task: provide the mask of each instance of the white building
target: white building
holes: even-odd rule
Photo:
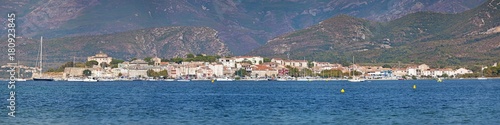
[[[91,56],[87,58],[87,61],[93,61],[91,60],[97,61],[99,66],[102,64],[100,63],[104,63],[104,62],[109,65],[111,62],[112,61],[112,57],[110,57],[106,54],[101,51],[99,53],[94,56]]]
[[[213,70],[211,71],[213,72],[212,74],[218,77],[221,76],[223,76],[224,70],[224,65],[220,64],[209,64],[208,67]]]
[[[464,68],[460,68],[456,70],[455,69],[455,74],[461,74],[459,75],[474,73],[472,71]]]
[[[236,66],[235,63],[236,65],[236,60],[233,58],[227,58],[223,57],[225,58],[219,58],[219,62],[223,64],[222,65],[226,66],[227,67],[235,67]]]
[[[248,61],[255,65],[257,65],[263,63],[263,57],[257,56],[238,56],[234,57],[235,61],[238,62]]]
[[[407,74],[407,75],[412,76],[416,76],[420,74],[417,72],[417,67],[415,66],[409,66],[409,68],[408,66],[406,70]]]
[[[304,68],[308,68],[308,64],[307,66],[308,61],[304,60],[286,60],[285,59],[284,64],[286,67],[287,65],[293,67],[301,69]]]

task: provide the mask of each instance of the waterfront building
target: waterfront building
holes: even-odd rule
[[[235,62],[246,62],[246,61],[250,62],[255,65],[262,64],[263,62],[263,57],[257,56],[237,56],[235,57],[234,58]]]
[[[219,58],[218,62],[219,61],[221,63],[226,67],[236,67],[236,62],[234,58],[230,58],[222,57],[224,58]]]
[[[308,64],[307,66],[308,61],[304,60],[285,60],[284,63],[285,66],[290,66],[296,68],[302,69],[304,68],[308,68]]]
[[[216,77],[221,76],[225,75],[224,74],[224,65],[215,63],[211,63],[213,64],[209,64],[208,67],[209,68],[212,70],[212,74],[216,76]]]
[[[458,74],[462,75],[465,74],[469,74],[473,73],[471,70],[463,68],[458,68],[460,69],[455,70],[455,74],[458,75]]]
[[[94,56],[91,56],[87,58],[87,61],[96,61],[98,62],[98,66],[99,66],[103,63],[105,63],[109,65],[111,63],[112,59],[112,57],[110,57],[106,54],[101,51],[99,53]]]

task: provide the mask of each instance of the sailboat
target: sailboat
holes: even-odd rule
[[[52,78],[44,78],[43,75],[42,70],[43,72],[43,62],[42,64],[43,60],[43,37],[41,37],[40,44],[40,51],[39,60],[40,58],[39,67],[39,78],[33,78],[34,81],[54,81],[54,79]]]
[[[353,78],[348,80],[350,82],[364,82],[364,80],[362,79],[360,79],[357,77],[356,76],[354,73],[355,70],[354,69],[352,70]],[[353,58],[353,67],[355,63],[354,62],[354,55]]]
[[[477,78],[479,79],[477,80],[487,80],[486,76],[485,78],[484,75],[484,67],[480,67],[482,68],[482,76]]]
[[[187,74],[185,78],[182,77],[182,75],[181,73],[181,77],[178,77],[180,78],[175,81],[182,82],[190,82],[191,80],[189,77],[189,68],[186,64],[186,67],[188,67],[188,72],[185,74]]]

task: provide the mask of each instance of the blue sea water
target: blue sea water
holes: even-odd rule
[[[0,90],[3,99],[0,111],[0,125],[15,124],[112,124],[223,124],[500,124],[500,80],[446,80],[441,83],[431,80],[409,80],[407,81],[371,81],[360,83],[350,83],[346,81],[311,82],[256,82],[244,81],[211,83],[210,81],[186,82],[100,82],[94,83],[72,82],[36,82],[32,81],[16,83],[16,118],[7,116],[9,91],[6,83]],[[345,93],[339,93],[343,87]],[[414,84],[417,88],[413,89]]]

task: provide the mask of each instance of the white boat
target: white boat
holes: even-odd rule
[[[165,79],[162,81],[175,81],[175,79]]]
[[[160,80],[154,79],[146,79],[146,81],[150,81],[153,82],[158,81]]]
[[[310,81],[308,78],[300,77],[295,80],[297,81]]]
[[[39,60],[40,58],[39,62],[40,60],[39,65],[39,78],[33,78],[33,81],[54,81],[54,79],[52,78],[44,78],[43,75],[42,70],[43,72],[43,38],[42,36],[40,41],[40,45]]]
[[[287,81],[287,79],[285,79],[280,78],[280,79],[275,80],[277,81]]]
[[[103,81],[104,82],[108,82],[115,81],[115,79],[105,78],[97,80],[100,82]]]
[[[366,80],[360,79],[350,79],[347,81],[352,82],[364,82]]]
[[[114,80],[116,81],[133,81],[133,79],[123,78],[119,78],[119,79]]]
[[[481,80],[487,80],[487,78],[485,77],[479,77],[476,79]]]
[[[235,80],[227,77],[224,78],[217,78],[216,81],[233,81]]]
[[[71,77],[67,79],[67,81],[74,82],[82,82],[84,79],[72,77]]]
[[[82,81],[84,82],[98,82],[98,80],[90,78],[87,78]]]
[[[355,62],[354,64],[354,55],[353,58],[353,68],[352,72],[353,76],[352,79],[348,79],[349,82],[364,82],[365,80],[364,79],[360,79],[357,77],[355,75],[354,70],[355,72],[354,66]]]
[[[15,79],[15,81],[21,82],[24,81],[28,81],[26,79],[22,78],[19,78]]]
[[[479,80],[487,80],[486,76],[485,78],[484,75],[484,71],[485,67],[481,67],[482,69],[482,76],[477,78]]]
[[[182,82],[190,82],[192,80],[188,79],[179,79],[175,81]]]

